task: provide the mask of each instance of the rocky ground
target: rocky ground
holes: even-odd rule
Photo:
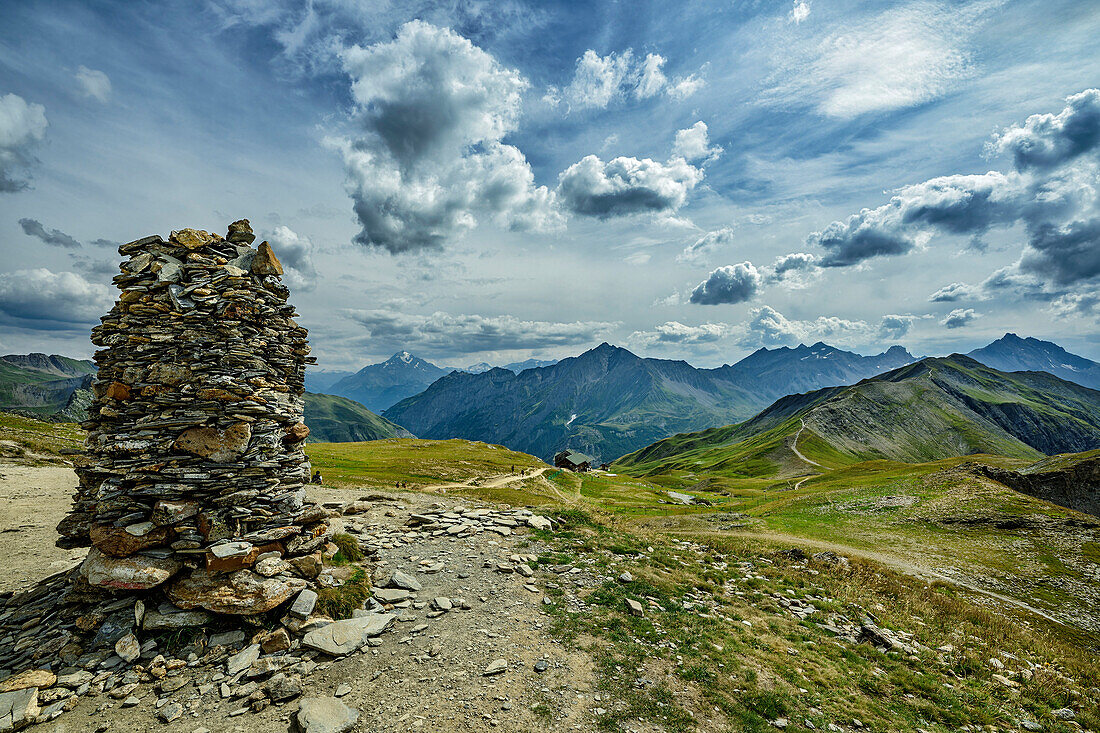
[[[507,534],[477,525],[458,533],[422,532],[413,543],[405,543],[411,516],[454,509],[456,501],[431,496],[374,494],[343,519],[344,529],[378,552],[368,565],[376,581],[385,585],[394,571],[402,571],[422,587],[408,599],[396,601],[398,617],[387,630],[359,651],[340,659],[301,647],[266,655],[242,673],[229,675],[224,660],[171,669],[173,653],[154,658],[168,649],[147,648],[137,664],[162,676],[160,681],[137,675],[108,682],[114,690],[85,693],[71,710],[34,728],[45,731],[266,731],[291,729],[303,699],[336,698],[359,713],[356,731],[434,730],[592,730],[600,701],[589,656],[556,643],[548,634],[549,620],[542,611],[545,592],[521,561],[544,551],[525,528],[503,528]],[[3,520],[18,531],[0,533],[0,555],[15,558],[16,577],[8,584],[24,586],[79,559],[77,553],[31,553],[31,549],[52,548],[51,527],[64,512],[74,475],[67,469],[8,467],[1,468],[0,497],[8,507]],[[292,691],[300,673],[300,693],[281,703],[254,703],[248,694],[271,686],[271,668],[290,661],[285,670]],[[313,499],[336,507],[358,498],[341,490],[317,490]],[[223,652],[226,658],[242,649],[247,650],[249,639],[238,639]],[[27,502],[31,483],[37,502]]]

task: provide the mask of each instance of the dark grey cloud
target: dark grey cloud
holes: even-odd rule
[[[819,246],[828,251],[821,261],[823,267],[845,267],[859,264],[871,258],[906,254],[927,242],[931,235],[929,230],[936,229],[953,234],[980,234],[997,225],[1010,224],[1019,219],[1024,199],[1023,185],[1017,176],[992,171],[986,174],[945,176],[899,189],[887,204],[874,209],[864,209],[842,221],[837,221],[807,237],[807,244]]]
[[[425,315],[403,313],[392,310],[349,310],[345,315],[367,330],[374,344],[380,341],[393,346],[421,350],[443,356],[450,356],[483,352],[585,345],[600,340],[617,327],[619,323],[585,321],[567,322],[527,321],[511,316],[457,315],[441,312]]]
[[[712,271],[706,280],[700,283],[692,290],[689,301],[698,305],[713,305],[742,303],[752,299],[759,291],[763,278],[759,270],[750,262],[746,262],[720,267]]]
[[[588,155],[561,173],[556,193],[562,205],[572,213],[604,219],[638,214],[675,212],[685,203],[689,192],[703,179],[703,172],[682,158],[674,158],[666,163],[630,157],[619,157],[606,162],[594,155]]]
[[[393,41],[342,50],[343,67],[352,79],[352,95],[357,107],[352,133],[328,143],[343,155],[353,209],[362,227],[354,241],[398,253],[435,249],[476,225],[478,215],[490,216],[496,223],[516,229],[551,228],[561,223],[549,189],[537,186],[523,152],[501,140],[516,127],[526,82],[517,71],[503,67],[490,55],[452,31],[415,20],[402,26]]]
[[[37,220],[30,218],[21,218],[18,222],[26,235],[37,238],[46,244],[52,246],[74,249],[81,247],[81,243],[69,235],[57,229],[47,229]]]
[[[27,102],[20,96],[13,94],[0,95],[0,193],[8,193],[20,191],[28,187],[27,171],[35,161],[33,151],[45,136],[45,132],[48,125],[43,106]]]
[[[0,273],[0,313],[7,315],[12,325],[45,330],[82,330],[97,322],[99,317],[108,311],[114,302],[113,291],[106,285],[90,282],[78,274],[70,272],[55,273],[45,268]]]
[[[1064,164],[1100,146],[1100,89],[1088,89],[1066,98],[1067,106],[1057,115],[1048,113],[1031,115],[1022,125],[1011,126],[999,135],[989,146],[989,151],[1011,155],[1015,166],[1019,171],[1034,168],[1053,168]]]
[[[971,308],[959,309],[955,309],[948,313],[940,323],[948,329],[956,329],[967,325],[982,315]]]
[[[1100,273],[1100,210],[1090,219],[1072,221],[1061,225],[1051,222],[1039,222],[1029,227],[1029,242],[1018,265],[1022,272],[1038,276],[1048,280],[1057,286],[1065,286],[1095,279]]]
[[[1100,159],[1100,90],[1090,89],[1067,98],[1067,106],[1057,114],[1038,114],[998,134],[987,150],[1011,155],[1015,169],[1006,173],[991,171],[985,174],[944,176],[899,189],[886,205],[864,210],[810,235],[806,241],[827,250],[820,264],[827,267],[853,266],[874,257],[904,254],[924,245],[936,234],[969,235],[972,245],[991,228],[1021,225],[1027,238],[1019,259],[1012,267],[993,274],[977,290],[956,282],[931,295],[934,302],[953,302],[963,298],[1000,292],[1048,302],[1074,292],[1095,289],[1100,281]]]

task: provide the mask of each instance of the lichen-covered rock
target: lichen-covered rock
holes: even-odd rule
[[[238,422],[222,430],[212,427],[200,427],[184,430],[174,442],[177,449],[208,459],[217,463],[227,463],[237,460],[247,448],[251,437],[251,428],[247,423]]]
[[[28,688],[39,688],[44,689],[52,687],[57,681],[57,676],[48,669],[32,669],[12,676],[0,683],[0,694]]]
[[[175,581],[166,590],[167,595],[179,608],[189,609],[202,608],[216,613],[236,615],[248,615],[267,612],[281,604],[307,586],[303,580],[294,578],[265,578],[247,569],[228,574],[194,571],[187,577]]]
[[[163,584],[182,567],[181,562],[173,557],[160,558],[137,555],[122,558],[109,556],[92,547],[79,569],[79,574],[90,586],[114,590],[147,590]]]
[[[263,276],[283,274],[283,267],[268,243],[265,241],[259,245],[256,255],[252,260],[250,268],[252,273]]]

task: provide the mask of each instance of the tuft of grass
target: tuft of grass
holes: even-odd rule
[[[342,585],[336,588],[325,588],[318,591],[318,599],[316,605],[317,611],[334,619],[345,619],[351,617],[353,612],[361,607],[366,599],[370,597],[370,589],[371,585],[364,570],[358,568],[351,577]]]
[[[337,554],[333,558],[334,564],[343,564],[351,562],[360,562],[364,557],[357,539],[348,533],[338,533],[332,538],[332,542],[337,546],[338,550]]]

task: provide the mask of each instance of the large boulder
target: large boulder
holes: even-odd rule
[[[295,578],[266,578],[246,569],[227,574],[196,570],[190,576],[180,579],[167,588],[166,595],[179,607],[185,609],[203,608],[216,613],[238,615],[248,615],[267,612],[281,604],[306,587],[307,583],[303,580]]]
[[[38,703],[38,689],[32,687],[5,693],[0,693],[0,731],[7,731],[20,729],[35,722],[40,710]],[[343,727],[342,731],[348,729]]]
[[[337,699],[328,697],[302,698],[295,720],[299,733],[344,733],[352,728],[358,720],[358,711],[346,705]]]
[[[79,570],[79,574],[89,585],[116,590],[145,590],[161,585],[182,568],[181,562],[172,558],[157,558],[138,555],[122,558],[108,556],[93,547],[89,551]]]
[[[369,614],[361,617],[342,620],[334,622],[308,632],[301,641],[303,646],[323,652],[332,656],[343,656],[354,652],[366,644],[369,638],[380,635],[394,622],[397,614]]]

